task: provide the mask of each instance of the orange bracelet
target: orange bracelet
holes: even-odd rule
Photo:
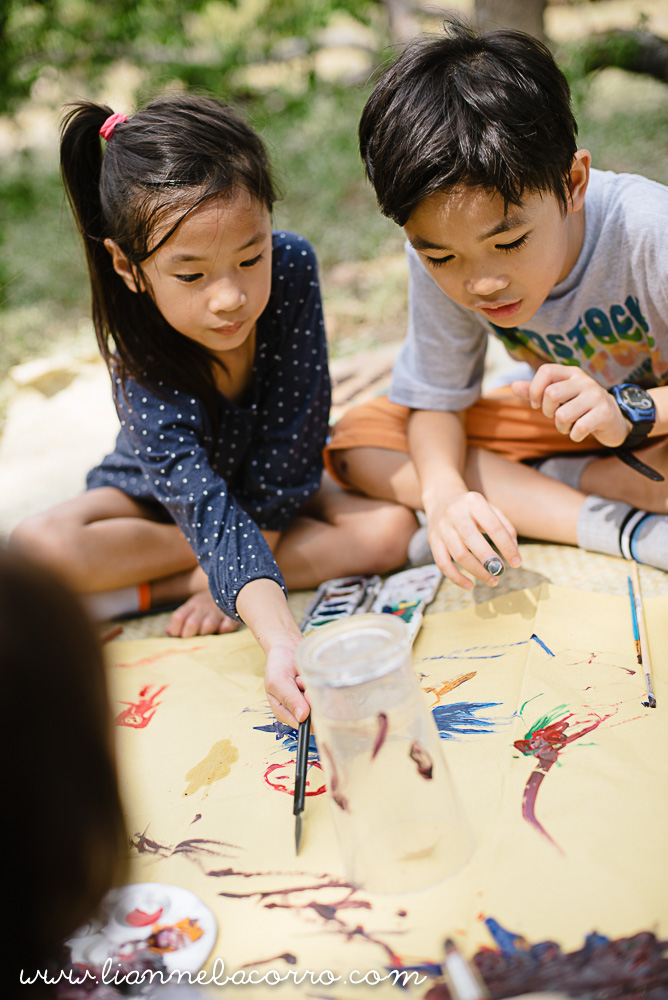
[[[138,599],[138,612],[145,612],[151,609],[151,598],[150,583],[144,582],[137,585]]]

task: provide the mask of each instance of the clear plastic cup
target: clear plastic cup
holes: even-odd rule
[[[297,650],[297,661],[312,706],[314,731],[346,872],[352,883],[369,891],[390,893],[417,890],[435,883],[459,870],[472,854],[473,838],[456,796],[442,752],[437,727],[412,669],[409,631],[403,620],[388,614],[363,614],[323,626],[311,632]]]

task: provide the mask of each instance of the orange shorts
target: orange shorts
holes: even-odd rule
[[[556,431],[554,422],[532,408],[529,403],[514,396],[510,387],[503,387],[480,399],[463,413],[469,447],[481,447],[515,461],[538,459],[562,453],[599,451],[602,447],[591,436],[578,444]],[[360,447],[372,447],[409,452],[406,428],[410,408],[391,402],[384,396],[349,409],[335,425],[324,451],[324,462],[328,472],[339,481],[333,469],[330,455],[332,451]]]

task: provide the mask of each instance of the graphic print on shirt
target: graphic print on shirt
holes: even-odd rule
[[[537,360],[541,363],[552,362],[581,367],[597,380],[613,384],[616,380],[615,370],[610,364],[629,367],[628,380],[652,388],[658,379],[663,383],[668,377],[668,363],[660,357],[648,323],[642,312],[638,298],[630,294],[621,302],[610,305],[608,309],[593,307],[586,310],[568,331],[542,334],[528,328],[505,329],[490,323],[495,333],[513,356],[536,367]]]

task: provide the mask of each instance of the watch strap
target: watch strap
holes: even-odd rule
[[[636,447],[641,444],[645,443],[648,436],[654,425],[654,419],[650,422],[634,423],[629,433],[626,438],[622,447],[629,449]]]
[[[619,447],[610,449],[620,460],[639,473],[651,480],[657,482],[664,481],[664,476],[656,470],[640,460],[633,452],[628,449],[628,444]]]

